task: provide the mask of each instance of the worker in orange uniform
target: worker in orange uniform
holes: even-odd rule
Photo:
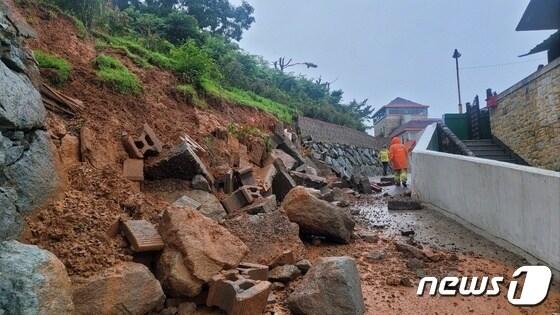
[[[408,149],[403,145],[398,137],[394,137],[391,141],[391,144],[389,150],[389,157],[392,167],[394,171],[395,180],[395,184],[399,187],[402,183],[404,187],[407,187],[407,180],[408,158]]]

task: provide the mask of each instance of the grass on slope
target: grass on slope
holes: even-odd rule
[[[288,106],[260,96],[252,92],[234,88],[232,89],[226,89],[221,87],[213,81],[207,80],[202,81],[202,87],[205,93],[206,93],[212,97],[224,100],[234,104],[253,107],[269,113],[273,115],[282,121],[291,123],[296,112],[294,109]]]
[[[136,75],[128,70],[117,58],[102,54],[97,57],[94,61],[97,68],[97,77],[106,84],[110,86],[120,93],[134,95],[138,94],[142,91],[142,87]]]
[[[72,68],[71,64],[63,58],[50,54],[40,50],[34,50],[34,56],[38,63],[40,69],[48,69],[52,70],[56,73],[55,77],[51,78],[53,84],[61,84],[67,81],[70,75]]]

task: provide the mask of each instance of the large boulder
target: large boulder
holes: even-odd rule
[[[64,266],[56,256],[47,251],[40,249],[36,246],[22,244],[16,241],[5,241],[0,244],[0,314],[73,314],[74,308],[72,300],[72,292],[71,283]]]
[[[21,37],[30,36],[33,32],[22,19],[14,16],[9,12],[7,4],[0,0],[0,148],[0,240],[16,238],[20,232],[24,215],[30,212],[40,205],[55,191],[58,180],[54,146],[44,130],[46,119],[46,111],[39,92],[33,82],[38,76],[39,72],[29,51],[23,48]]]
[[[297,223],[303,233],[320,236],[324,236],[333,241],[343,243],[349,243],[355,224],[348,212],[314,196],[309,190],[304,187],[298,186],[290,191],[283,201],[282,206],[291,222]]]
[[[57,172],[58,166],[55,148],[45,131],[36,130],[25,135],[24,139],[19,140],[13,132],[9,134],[14,140],[0,134],[0,170],[0,208],[0,239],[16,238],[20,231],[24,215],[41,205],[57,190],[59,177]],[[9,156],[10,149],[18,147],[21,142],[25,148],[15,161],[1,157]],[[5,146],[5,142],[11,145]]]
[[[290,222],[284,214],[279,211],[253,215],[244,214],[225,222],[226,228],[238,237],[249,247],[250,251],[244,260],[246,262],[269,265],[275,260],[287,252],[291,252],[296,260],[303,258],[305,251],[304,245],[299,237],[299,226],[295,223]]]
[[[165,300],[165,296],[159,283],[147,267],[141,264],[130,262],[125,262],[103,271],[95,276],[85,279],[76,280],[74,284],[74,289],[73,298],[76,308],[76,314],[135,314],[142,315],[163,306]]]
[[[166,244],[166,248],[158,263],[156,275],[171,296],[179,297],[183,296],[194,297],[201,292],[203,284],[208,282],[212,277],[224,269],[230,269],[236,267],[249,251],[247,247],[242,241],[212,219],[206,217],[194,209],[169,207],[164,213],[160,228],[160,232]]]
[[[302,281],[288,298],[288,307],[295,314],[299,314],[312,315],[316,314],[335,315],[341,314],[352,315],[359,315],[364,314],[365,310],[362,293],[360,277],[355,260],[350,257],[329,257],[318,259],[305,276]]]

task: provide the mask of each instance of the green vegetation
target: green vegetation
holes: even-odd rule
[[[177,92],[197,106],[204,106],[207,99],[224,101],[257,108],[270,113],[285,121],[290,121],[298,114],[364,130],[363,120],[371,117],[374,110],[365,100],[343,103],[343,90],[332,90],[329,82],[312,79],[286,71],[297,66],[318,67],[311,62],[299,62],[284,58],[273,64],[258,56],[251,55],[240,48],[233,40],[241,39],[244,31],[249,29],[254,21],[253,9],[246,1],[237,7],[226,0],[112,0],[112,5],[97,5],[108,0],[95,0],[91,1],[49,0],[56,3],[82,20],[97,38],[96,46],[100,50],[111,48],[121,51],[140,67],[158,67],[175,72],[179,80]]]
[[[38,63],[40,69],[49,69],[55,72],[57,74],[51,78],[52,83],[57,84],[61,84],[67,81],[71,72],[72,68],[71,64],[63,58],[44,52],[40,50],[34,50],[34,56]]]
[[[142,90],[141,84],[135,74],[131,73],[120,61],[110,56],[102,54],[97,57],[94,62],[98,70],[96,74],[99,79],[120,93],[125,94],[130,94],[134,95],[140,93]]]

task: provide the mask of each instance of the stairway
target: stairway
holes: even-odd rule
[[[481,140],[463,140],[463,143],[473,152],[476,157],[494,160],[512,163],[516,163],[517,165],[517,160],[512,156],[503,148],[499,145],[495,143],[490,139],[483,139]]]

